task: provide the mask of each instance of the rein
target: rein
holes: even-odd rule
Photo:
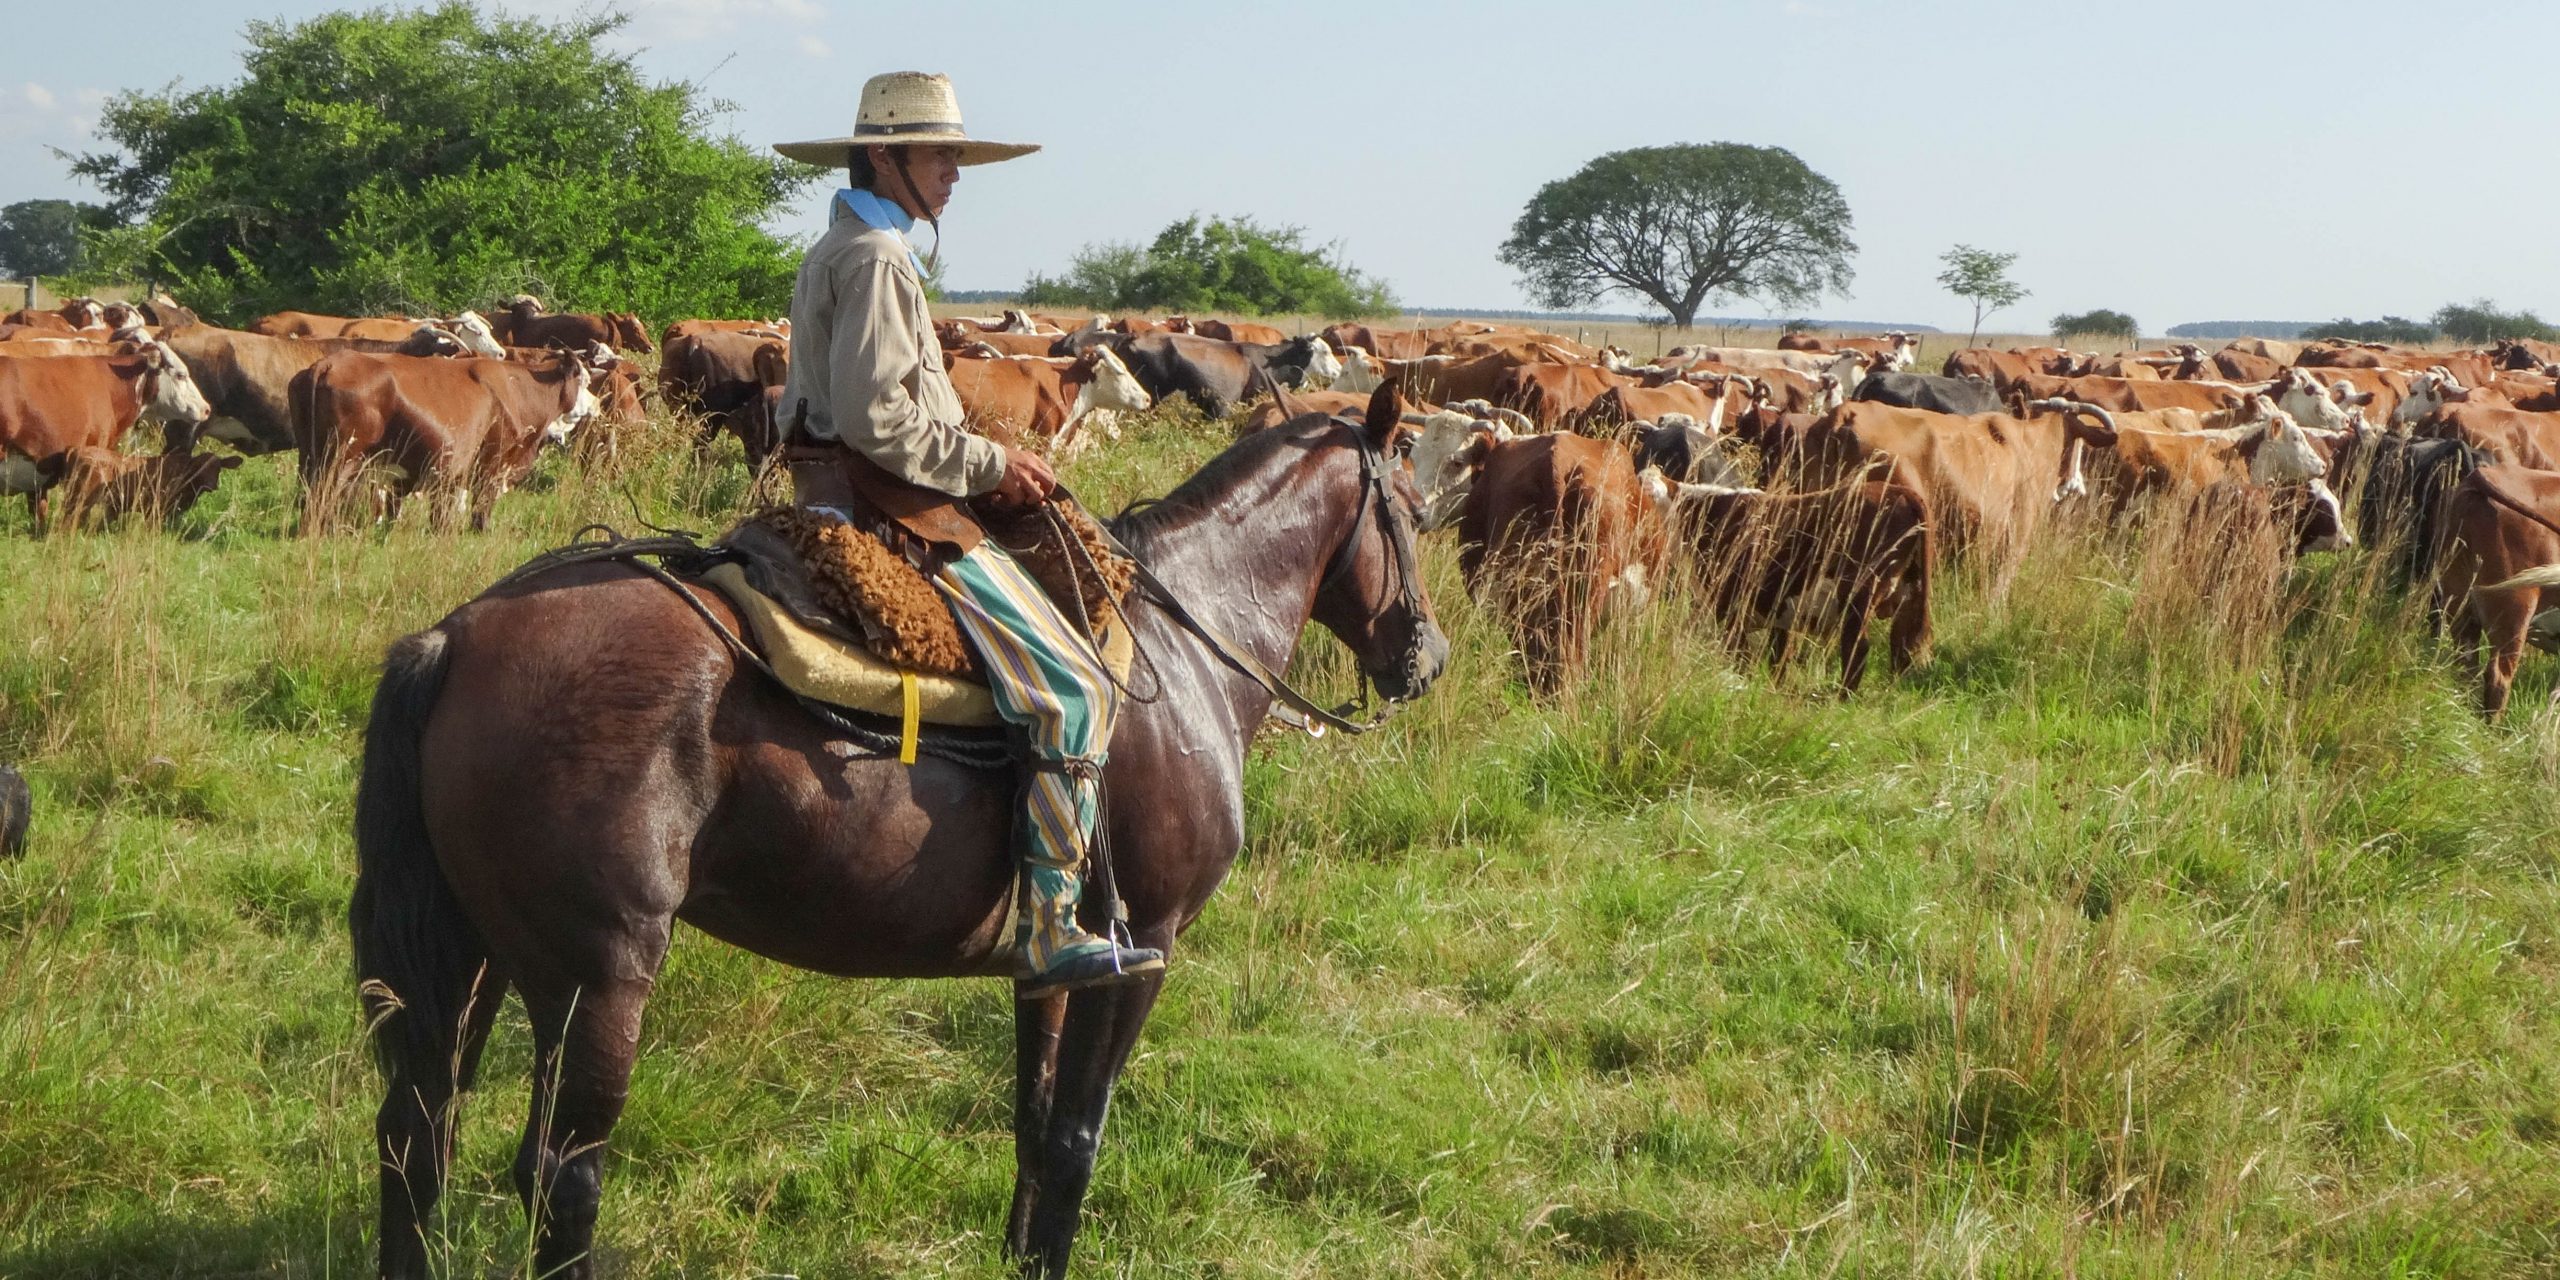
[[[1391,718],[1401,705],[1391,700],[1377,715],[1360,722],[1346,716],[1362,708],[1360,703],[1346,703],[1328,711],[1289,684],[1284,678],[1194,612],[1103,521],[1095,521],[1113,551],[1133,563],[1138,584],[1173,622],[1202,642],[1222,663],[1261,686],[1279,704],[1270,715],[1319,738],[1329,729],[1353,735],[1370,733]],[[1317,587],[1319,594],[1349,570],[1360,524],[1374,508],[1401,574],[1402,602],[1419,609],[1410,541],[1399,537],[1393,503],[1387,491],[1387,465],[1379,451],[1370,446],[1359,425],[1338,417],[1333,421],[1351,429],[1361,457],[1362,499],[1351,531],[1328,563],[1328,571]],[[1077,501],[1062,484],[1056,490],[1066,500]]]

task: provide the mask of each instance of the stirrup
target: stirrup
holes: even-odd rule
[[[1046,971],[1016,980],[1017,1000],[1032,1000],[1074,990],[1134,983],[1165,970],[1163,952],[1152,948],[1127,947],[1114,944],[1060,959]]]

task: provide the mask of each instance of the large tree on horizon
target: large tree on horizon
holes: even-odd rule
[[[1639,148],[1603,154],[1569,177],[1546,183],[1532,198],[1499,251],[1499,260],[1521,272],[1524,289],[1543,305],[1564,308],[1588,304],[1613,291],[1647,298],[1685,329],[1710,297],[1750,297],[1776,308],[1798,307],[1830,292],[1844,292],[1852,278],[1851,212],[1836,186],[1784,148],[1716,143]]]
[[[711,132],[714,110],[690,84],[648,82],[630,59],[598,44],[623,18],[584,16],[556,25],[449,2],[431,8],[330,13],[303,22],[249,22],[242,80],[222,87],[124,92],[106,106],[98,132],[119,149],[81,156],[72,168],[107,192],[127,226],[91,237],[95,268],[169,284],[202,312],[234,319],[284,307],[345,311],[447,311],[529,289],[564,305],[665,315],[771,314],[786,305],[797,263],[794,247],[759,224],[817,173]]]

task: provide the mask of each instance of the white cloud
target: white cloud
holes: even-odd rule
[[[86,141],[96,122],[97,111],[109,95],[95,87],[60,92],[40,83],[30,81],[11,86],[0,86],[0,137],[41,139],[52,145],[64,145]]]
[[[802,35],[797,42],[798,48],[805,54],[813,58],[823,59],[831,56],[832,50],[826,41],[815,35]]]
[[[613,7],[631,19],[613,42],[621,46],[665,46],[739,34],[759,26],[803,27],[823,19],[827,10],[816,0],[622,0]],[[591,14],[597,9],[592,0],[519,0],[514,8],[555,18]]]

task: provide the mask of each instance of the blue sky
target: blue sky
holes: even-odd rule
[[[1036,157],[966,173],[943,228],[952,286],[1010,288],[1090,241],[1142,239],[1185,213],[1248,213],[1334,243],[1413,306],[1510,307],[1523,299],[1493,252],[1536,187],[1611,149],[1676,142],[1734,141],[1787,147],[1840,185],[1857,219],[1856,287],[1814,313],[1964,328],[1967,308],[1935,287],[1938,254],[1957,241],[2020,253],[2015,274],[2034,296],[1992,323],[2029,330],[2057,311],[2112,306],[2157,329],[2186,320],[2427,313],[2442,302],[2484,296],[2560,316],[2560,238],[2551,234],[2556,179],[2540,132],[2560,114],[2560,79],[2545,69],[2560,32],[2560,5],[1937,3],[1765,0],[1709,5],[1420,4],[885,6],[841,0],[623,0],[632,21],[620,40],[656,78],[691,80],[734,106],[722,126],[755,143],[844,132],[861,79],[882,69],[938,69],[954,76],[973,133],[1047,144]],[[116,4],[30,4],[7,17],[17,54],[0,73],[0,203],[38,196],[94,197],[45,148],[81,149],[103,96],[122,89],[235,80],[245,22],[351,6],[281,0],[234,4],[125,0]],[[514,0],[511,11],[562,17],[592,7],[572,0]],[[822,194],[784,226],[815,230]]]

